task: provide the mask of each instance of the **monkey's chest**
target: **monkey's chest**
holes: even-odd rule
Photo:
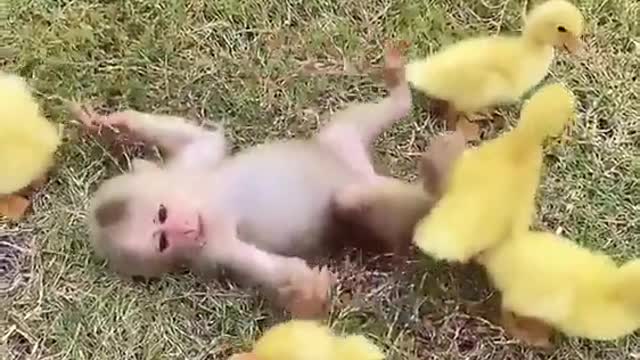
[[[269,251],[287,254],[302,254],[307,253],[318,247],[329,223],[332,196],[341,188],[353,180],[347,169],[318,157],[287,156],[275,159],[266,157],[258,166],[250,167],[234,179],[233,188],[234,207],[239,223],[239,229],[241,239]]]

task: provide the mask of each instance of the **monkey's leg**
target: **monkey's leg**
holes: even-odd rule
[[[387,55],[385,70],[385,80],[389,89],[389,95],[378,102],[354,104],[334,114],[329,124],[322,129],[317,136],[320,141],[326,144],[347,161],[357,171],[368,177],[375,174],[369,155],[369,147],[379,134],[391,126],[397,121],[409,114],[412,103],[410,88],[406,80],[403,60],[399,54],[392,51]]]
[[[449,132],[438,136],[433,139],[427,149],[422,154],[418,166],[418,171],[425,191],[434,197],[439,198],[446,187],[446,183],[449,177],[456,160],[461,156],[466,147],[466,140],[464,136],[461,132]]]
[[[227,154],[227,146],[223,127],[218,125],[212,130],[208,130],[194,124],[189,123],[186,119],[175,116],[146,113],[130,110],[110,114],[105,116],[95,113],[92,109],[74,106],[71,112],[88,127],[97,127],[101,126],[117,128],[158,146],[169,153],[174,158],[170,161],[172,166],[198,167],[199,168],[216,166]]]
[[[450,102],[446,102],[444,106],[445,108],[443,116],[446,124],[446,129],[449,131],[454,131],[457,129],[457,125],[461,116],[461,113],[455,109],[455,108]]]
[[[351,184],[336,192],[333,199],[334,210],[339,219],[361,227],[375,235],[370,237],[364,246],[398,254],[405,254],[409,248],[413,229],[418,220],[424,216],[433,203],[430,195],[423,191],[421,186],[396,179],[380,176],[377,181]]]

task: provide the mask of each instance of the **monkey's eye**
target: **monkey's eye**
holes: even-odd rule
[[[561,26],[560,26],[557,28],[559,32],[563,32],[561,33],[567,32],[567,29],[565,27]]]
[[[158,248],[160,252],[162,252],[167,249],[168,245],[168,241],[167,240],[166,235],[163,231],[160,235],[158,244]]]
[[[158,212],[158,219],[161,224],[162,224],[166,221],[167,215],[167,210],[165,206],[164,205],[160,205]]]

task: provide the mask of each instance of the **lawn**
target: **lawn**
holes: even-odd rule
[[[63,101],[81,99],[109,109],[131,107],[145,111],[170,112],[199,120],[222,121],[236,150],[272,138],[300,136],[313,132],[328,114],[350,101],[374,99],[386,93],[375,74],[381,60],[381,49],[386,38],[402,38],[412,41],[410,56],[420,56],[465,35],[519,31],[524,1],[402,0],[306,0],[212,0],[172,1],[4,0],[0,4],[2,19],[0,58],[3,68],[24,75],[35,89],[48,117],[65,126],[65,141],[57,156],[58,166],[34,203],[35,213],[18,225],[0,221],[1,268],[0,357],[4,359],[224,359],[235,350],[246,350],[265,328],[285,318],[253,294],[226,282],[205,282],[185,273],[144,284],[118,278],[90,251],[84,220],[88,197],[101,180],[128,167],[125,159],[110,156],[99,144],[77,132]],[[536,227],[559,231],[584,245],[604,250],[620,261],[640,255],[640,83],[637,78],[640,67],[640,5],[632,0],[579,1],[588,22],[585,51],[578,57],[558,56],[548,77],[568,84],[579,98],[579,118],[571,142],[547,155]],[[389,269],[388,260],[353,257],[335,260],[341,280],[329,322],[338,332],[365,332],[394,359],[640,359],[640,336],[631,336],[615,342],[594,342],[558,337],[557,348],[550,352],[532,351],[506,336],[483,304],[495,296],[479,272],[436,264],[420,256],[406,266]],[[416,105],[410,117],[384,134],[376,144],[376,158],[396,175],[410,180],[415,177],[415,154],[423,150],[433,133],[442,130]],[[517,106],[501,109],[510,120],[517,118]]]

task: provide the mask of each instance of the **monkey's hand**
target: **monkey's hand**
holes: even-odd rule
[[[109,138],[113,143],[128,144],[141,144],[141,139],[132,135],[130,128],[130,120],[133,115],[132,111],[117,112],[109,115],[102,115],[98,113],[90,106],[74,103],[70,105],[70,110],[73,116],[82,123],[84,129],[93,134]]]
[[[326,266],[321,268],[316,267],[303,272],[293,272],[287,284],[278,289],[279,296],[285,307],[291,314],[293,318],[304,319],[314,319],[324,317],[329,310],[331,295],[331,287],[335,281],[335,277]]]

